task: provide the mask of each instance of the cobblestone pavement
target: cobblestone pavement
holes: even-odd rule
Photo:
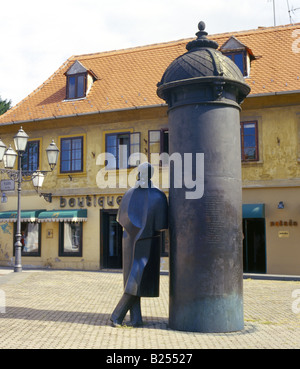
[[[109,318],[122,293],[122,274],[117,272],[101,272],[34,270],[25,270],[20,274],[0,267],[0,349],[7,349],[96,349],[228,349],[232,348],[269,349],[300,348],[300,282],[271,280],[244,279],[244,311],[245,329],[240,332],[221,334],[207,334],[175,331],[168,328],[168,275],[161,275],[160,298],[142,298],[142,311],[145,325],[140,328],[123,327],[115,328],[111,326]]]

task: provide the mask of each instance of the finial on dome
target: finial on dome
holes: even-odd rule
[[[206,37],[208,34],[205,30],[206,26],[204,21],[200,21],[198,25],[198,27],[199,31],[196,33],[197,39],[192,41],[187,44],[186,49],[189,51],[194,48],[197,47],[208,47],[212,48],[217,49],[219,45],[214,41],[210,40]]]
[[[205,23],[204,21],[200,21],[198,25],[198,28],[200,32],[199,32],[196,33],[197,37],[198,35],[201,31],[201,34],[206,34],[207,36],[207,32],[204,32],[204,31],[206,27]]]
[[[206,26],[204,21],[200,21],[198,25],[199,32],[200,31],[204,31]]]

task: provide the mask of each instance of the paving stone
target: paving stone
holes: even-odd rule
[[[0,313],[0,349],[7,349],[45,349],[204,349],[269,349],[300,348],[300,314],[291,308],[296,299],[292,297],[293,290],[300,290],[300,281],[244,279],[244,313],[245,329],[239,332],[212,334],[174,331],[168,327],[168,297],[169,279],[168,275],[161,275],[160,298],[142,298],[142,313],[145,325],[140,328],[125,327],[112,328],[109,317],[122,294],[122,272],[98,272],[47,270],[27,270],[20,273],[14,273],[6,269],[0,269],[0,290],[5,296],[5,313]],[[127,316],[125,323],[129,321]]]

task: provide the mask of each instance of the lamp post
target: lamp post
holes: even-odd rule
[[[34,187],[41,187],[45,176],[49,172],[53,171],[57,162],[59,151],[53,140],[46,150],[49,165],[51,170],[49,171],[26,171],[22,172],[21,160],[26,148],[29,136],[24,131],[21,127],[17,134],[14,137],[14,143],[16,152],[12,149],[11,144],[7,150],[4,143],[0,139],[0,160],[4,162],[5,169],[1,169],[1,173],[6,173],[13,180],[17,183],[17,226],[15,248],[15,261],[14,272],[22,272],[21,254],[22,252],[21,233],[21,183],[24,181],[33,181]],[[18,157],[18,166],[17,171],[13,169],[16,159]]]

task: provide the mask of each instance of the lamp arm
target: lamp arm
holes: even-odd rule
[[[0,173],[2,174],[6,174],[8,175],[10,179],[15,180],[13,181],[18,182],[19,175],[19,171],[14,169],[4,169],[0,168]],[[22,171],[21,181],[24,182],[29,182],[39,174],[34,174],[38,171]],[[52,171],[39,171],[39,173],[41,173],[45,176]]]
[[[33,179],[39,175],[39,174],[43,174],[44,176],[53,171],[44,171],[37,170],[33,171],[22,171],[22,181],[27,182],[31,181]]]
[[[18,170],[10,169],[0,169],[0,173],[2,174],[6,174],[8,175],[10,179],[15,180],[13,181],[18,182],[19,175],[19,171]]]

